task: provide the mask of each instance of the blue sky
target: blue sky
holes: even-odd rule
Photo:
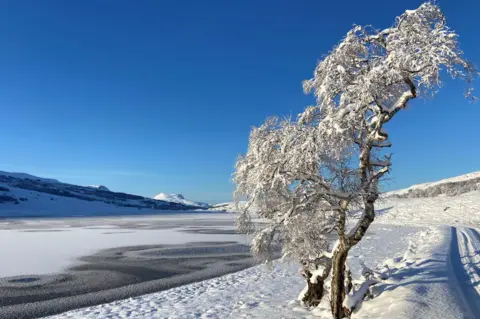
[[[270,115],[296,115],[314,99],[302,93],[301,81],[310,77],[317,61],[340,40],[353,24],[371,24],[378,28],[388,27],[403,10],[416,8],[422,1],[390,1],[378,0],[352,1],[288,0],[196,1],[96,1],[11,0],[2,2],[0,13],[0,105],[1,112],[0,139],[0,170],[25,172],[81,185],[103,184],[114,190],[150,196],[160,192],[178,192],[191,199],[213,202],[230,200],[233,187],[230,178],[236,157],[246,151],[250,128],[261,123]],[[392,189],[480,170],[480,104],[470,105],[463,98],[464,83],[448,81],[434,100],[417,100],[388,126],[393,145],[393,170],[387,188]],[[480,65],[480,2],[469,0],[439,1],[451,27],[459,33],[463,50],[476,65]]]

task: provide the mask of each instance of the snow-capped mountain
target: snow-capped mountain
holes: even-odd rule
[[[0,171],[0,217],[28,217],[79,216],[95,216],[118,215],[147,214],[161,213],[162,211],[181,210],[193,210],[205,207],[204,204],[184,200],[183,202],[148,198],[141,196],[118,192],[113,192],[104,186],[81,186],[64,183],[54,179],[43,178],[23,173],[13,173]]]
[[[155,200],[159,200],[173,203],[177,203],[189,206],[192,206],[204,208],[209,208],[210,206],[209,204],[200,202],[196,202],[185,199],[183,195],[181,194],[172,194],[160,193],[154,197]]]

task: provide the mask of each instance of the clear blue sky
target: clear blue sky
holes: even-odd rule
[[[128,1],[100,0],[65,1],[11,0],[0,3],[0,102],[1,114],[0,137],[0,170],[25,172],[77,184],[103,184],[114,190],[150,196],[160,192],[178,192],[191,199],[213,202],[230,200],[233,187],[230,178],[237,155],[246,151],[250,126],[258,125],[271,115],[296,115],[314,99],[303,95],[301,81],[311,75],[318,59],[343,37],[353,24],[371,24],[379,28],[388,27],[403,10],[416,8],[422,1],[353,0],[349,1],[291,0]],[[480,104],[470,105],[463,98],[463,83],[449,81],[434,101],[417,101],[390,124],[389,131],[394,147],[392,181],[387,185],[390,189],[480,170]],[[465,0],[439,1],[451,26],[460,33],[462,47],[470,60],[480,65],[480,1]]]

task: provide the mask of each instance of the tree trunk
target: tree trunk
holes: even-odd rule
[[[332,261],[333,266],[332,270],[331,293],[331,307],[332,313],[335,319],[341,319],[345,317],[349,317],[349,311],[343,307],[343,302],[345,298],[346,291],[345,290],[345,285],[346,261],[348,254],[348,249],[344,246],[340,246],[333,256]]]
[[[347,287],[352,278],[346,278],[346,261],[350,248],[356,245],[362,239],[375,217],[374,202],[378,196],[374,196],[365,199],[364,204],[364,213],[359,221],[358,221],[353,234],[347,237],[341,236],[339,245],[332,257],[332,271],[331,294],[331,305],[332,313],[335,319],[349,318],[351,314],[351,310],[344,307],[343,304],[347,290],[351,290],[351,287]]]
[[[307,282],[307,290],[302,297],[301,301],[309,307],[314,307],[318,306],[322,299],[324,292],[324,281],[329,277],[332,267],[332,263],[330,258],[321,257],[316,260],[313,265],[307,262],[303,264],[303,275]],[[319,269],[323,269],[320,274],[318,271]]]
[[[310,307],[314,307],[318,306],[321,301],[322,298],[324,293],[324,280],[317,280],[317,282],[313,283],[312,283],[310,279],[311,278],[311,274],[310,272],[310,277],[306,278],[307,280],[307,286],[308,288],[302,299],[302,301],[306,306]]]

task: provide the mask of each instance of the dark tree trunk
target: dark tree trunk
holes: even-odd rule
[[[321,301],[322,298],[324,293],[324,280],[322,280],[318,279],[316,283],[311,283],[310,279],[311,277],[311,273],[309,273],[309,277],[305,279],[307,279],[307,283],[308,289],[302,299],[302,302],[309,307],[314,307],[318,306]]]
[[[331,307],[334,318],[339,319],[346,317],[349,317],[349,311],[343,307],[343,302],[346,294],[345,287],[346,280],[345,276],[346,272],[346,261],[348,254],[348,249],[344,246],[342,244],[334,254],[332,260],[332,271],[331,294]]]
[[[365,199],[364,204],[364,214],[357,224],[356,229],[350,236],[346,237],[343,235],[340,236],[340,243],[338,249],[334,253],[332,257],[332,272],[331,295],[331,305],[332,313],[335,319],[350,318],[351,310],[342,306],[345,299],[345,295],[351,290],[351,280],[350,273],[346,271],[346,261],[349,250],[359,242],[360,242],[373,221],[375,216],[374,205],[377,196],[373,196]]]
[[[347,275],[346,282],[346,292],[347,294],[350,293],[353,288],[352,278],[350,269],[347,269],[346,271]]]
[[[310,307],[314,307],[318,306],[321,301],[324,294],[324,282],[330,274],[332,265],[330,258],[323,257],[316,259],[314,267],[317,270],[322,266],[323,270],[320,275],[316,270],[315,274],[312,274],[311,269],[311,264],[307,262],[303,264],[303,275],[307,282],[307,290],[302,299],[302,302],[306,305]],[[312,276],[317,276],[313,281]]]

